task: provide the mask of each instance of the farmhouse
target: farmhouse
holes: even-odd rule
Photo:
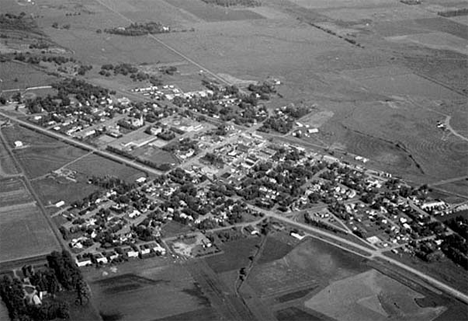
[[[84,257],[80,258],[75,258],[75,262],[79,268],[80,267],[88,266],[92,265],[92,262],[90,258],[88,257]]]

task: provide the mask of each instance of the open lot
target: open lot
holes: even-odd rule
[[[398,320],[433,320],[446,309],[444,307],[426,308],[422,308],[415,303],[415,299],[421,297],[418,293],[398,282],[374,270],[372,270],[341,280],[334,282],[305,303],[306,307],[324,314],[337,320],[388,320],[388,318],[398,318]]]
[[[33,181],[32,184],[37,193],[44,205],[49,205],[54,204],[62,200],[69,204],[75,201],[81,200],[95,191],[99,188],[91,184],[87,184],[87,178],[79,175],[76,183],[65,179],[58,179],[50,177],[43,178]]]
[[[0,262],[3,262],[35,256],[44,255],[53,251],[59,249],[59,245],[53,233],[39,209],[36,205],[27,204],[0,208],[0,224],[1,228],[0,237]]]
[[[93,176],[115,176],[125,180],[128,182],[133,182],[140,177],[145,176],[145,174],[133,168],[108,159],[98,155],[92,154],[75,162],[67,167],[67,168],[75,171],[84,175],[88,177]]]

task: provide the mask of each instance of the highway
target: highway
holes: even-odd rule
[[[58,139],[66,142],[73,145],[115,161],[125,164],[142,171],[158,175],[162,174],[163,172],[129,159],[86,144],[75,139],[56,132],[50,131],[42,127],[14,117],[4,113],[0,111],[0,115],[9,119],[25,127]]]

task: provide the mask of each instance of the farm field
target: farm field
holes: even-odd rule
[[[16,165],[14,160],[11,156],[7,149],[7,145],[5,145],[5,142],[0,137],[0,178],[5,177],[6,177],[20,173],[20,172]]]
[[[146,176],[143,172],[133,168],[108,159],[99,155],[91,154],[67,166],[68,169],[75,171],[87,177],[94,176],[115,176],[132,183],[139,177]]]
[[[26,203],[30,203],[34,201],[32,197],[22,181],[23,180],[17,179],[0,179],[0,208],[5,207],[13,207],[16,205],[20,205]]]
[[[210,309],[210,302],[204,295],[200,288],[183,266],[177,265],[171,265],[150,269],[141,274],[122,274],[102,279],[91,283],[91,287],[94,294],[93,301],[101,316],[105,319],[112,317],[116,320],[154,320],[168,318],[167,320],[176,320],[185,315],[197,315],[201,317],[206,314],[209,319],[217,319],[212,316],[215,312]]]
[[[419,293],[388,277],[375,270],[372,270],[341,280],[334,282],[310,299],[305,302],[305,306],[310,309],[317,311],[337,320],[386,320],[389,318],[397,318],[400,320],[433,320],[445,310],[445,307],[427,308],[421,308],[414,300],[421,297]]]
[[[28,204],[19,205],[0,208],[0,223],[1,227],[0,240],[0,262],[3,262],[47,254],[55,250],[59,249],[59,245],[50,227],[37,206]]]

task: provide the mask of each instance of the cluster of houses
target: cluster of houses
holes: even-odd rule
[[[90,266],[96,264],[101,265],[106,264],[117,261],[122,258],[126,259],[137,258],[143,258],[151,256],[153,254],[162,256],[166,255],[166,249],[156,241],[151,242],[143,243],[135,245],[127,246],[120,247],[114,250],[105,251],[101,252],[96,251],[94,252],[88,252],[83,255],[77,255],[75,258],[75,263],[80,267]]]

